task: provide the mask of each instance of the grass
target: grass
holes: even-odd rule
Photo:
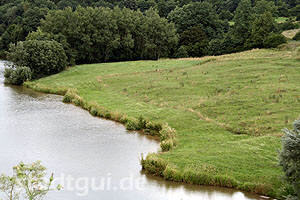
[[[289,20],[289,18],[287,17],[279,17],[274,20],[278,23],[283,23]]]
[[[293,29],[291,30],[283,31],[282,33],[285,37],[289,39],[293,39],[296,34],[300,31],[300,29]]]
[[[142,61],[81,65],[73,67],[61,73],[32,82],[27,82],[25,86],[41,91],[51,93],[66,94],[64,100],[73,103],[90,111],[92,115],[112,119],[125,124],[131,130],[142,130],[147,133],[160,136],[162,151],[156,154],[151,154],[141,161],[146,172],[161,176],[168,180],[185,182],[195,184],[214,185],[234,188],[278,198],[282,197],[287,186],[282,178],[283,174],[281,169],[278,165],[278,151],[281,146],[281,128],[290,126],[291,122],[300,117],[300,68],[299,51],[285,50],[254,50],[245,52],[215,57],[211,57],[184,59],[164,59],[157,61]]]

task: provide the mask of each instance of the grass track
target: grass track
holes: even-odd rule
[[[61,73],[35,81],[25,83],[29,87],[38,90],[61,94],[70,88],[76,89],[80,97],[88,102],[100,105],[110,111],[124,113],[131,117],[137,118],[142,116],[154,122],[166,122],[177,131],[177,147],[170,151],[149,156],[144,164],[146,171],[163,176],[169,180],[182,181],[197,184],[217,185],[235,188],[279,198],[283,194],[282,189],[286,187],[282,179],[282,173],[278,164],[277,155],[281,145],[280,139],[282,127],[290,127],[291,122],[300,117],[300,63],[295,51],[263,50],[253,50],[245,52],[215,57],[194,58],[177,60],[173,59],[164,59],[157,61],[142,61],[81,65],[73,67]]]

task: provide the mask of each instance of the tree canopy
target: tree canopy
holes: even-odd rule
[[[142,59],[154,59],[164,56],[172,57],[178,55],[177,50],[185,50],[188,56],[200,56],[210,54],[219,54],[240,51],[253,47],[266,47],[258,37],[267,36],[261,33],[254,33],[260,25],[266,17],[265,12],[272,13],[270,20],[275,25],[270,34],[277,34],[288,27],[297,28],[298,25],[291,21],[278,25],[274,21],[274,17],[281,17],[299,16],[299,0],[187,0],[81,0],[1,0],[0,5],[0,56],[3,57],[11,44],[15,44],[19,41],[24,41],[26,37],[51,40],[55,40],[63,45],[69,64]],[[254,34],[258,44],[249,45],[249,41],[254,41]],[[193,34],[199,35],[197,39]]]

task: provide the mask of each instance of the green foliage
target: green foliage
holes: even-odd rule
[[[133,131],[134,130],[140,130],[138,123],[139,122],[135,119],[128,119],[125,125],[127,130]]]
[[[278,15],[283,17],[287,17],[291,14],[289,12],[287,3],[282,0],[277,1],[277,5],[276,3],[277,7]]]
[[[293,38],[293,40],[300,41],[300,32],[299,30]]]
[[[40,29],[41,33],[35,35],[43,35],[48,34],[55,40],[62,43],[70,60],[70,57],[74,58],[77,63],[88,63],[108,61],[128,60],[137,59],[157,59],[162,56],[169,56],[169,51],[177,45],[177,35],[173,24],[168,23],[166,19],[160,18],[156,11],[152,9],[146,11],[144,16],[140,11],[134,11],[127,9],[121,9],[117,7],[113,9],[105,8],[85,8],[79,7],[74,12],[70,8],[63,10],[50,12],[42,22]],[[62,38],[63,43],[55,38]]]
[[[15,200],[19,199],[20,193],[24,194],[25,198],[29,200],[39,200],[43,199],[50,190],[55,190],[51,186],[53,182],[53,173],[47,180],[46,175],[46,168],[40,164],[40,160],[31,164],[27,164],[21,163],[14,167],[13,168],[13,176],[0,175],[0,192],[4,192],[9,200]],[[58,190],[62,187],[59,185],[55,188]]]
[[[189,55],[185,46],[180,46],[176,51],[176,53],[174,55],[175,58],[184,58],[189,57]]]
[[[63,48],[58,42],[54,41],[49,41],[27,40],[29,41],[19,42],[15,45],[11,45],[7,57],[17,68],[23,66],[29,67],[32,73],[33,78],[41,77],[42,76],[54,74],[60,72],[66,68],[66,56]]]
[[[280,164],[282,167],[285,174],[286,179],[289,183],[293,185],[295,193],[297,194],[298,198],[300,198],[300,170],[299,172],[300,166],[300,120],[298,120],[293,123],[293,130],[286,129],[282,129],[285,134],[285,135],[282,140],[282,146],[283,146],[282,150],[280,154]]]
[[[256,15],[262,15],[267,12],[273,14],[271,15],[275,17],[277,14],[277,10],[278,8],[273,1],[263,0],[257,0],[259,1],[255,1],[255,6],[253,7],[253,11],[254,11]]]
[[[214,38],[218,35],[223,33],[224,31],[229,25],[224,22],[225,21],[220,20],[216,12],[211,4],[207,2],[193,2],[182,7],[178,7],[174,10],[168,15],[168,19],[173,22],[174,22],[178,32],[180,34],[190,28],[195,26],[199,26],[209,38]]]
[[[2,35],[0,39],[0,49],[2,49],[6,50],[8,47],[10,43],[16,44],[19,41],[21,41],[25,39],[25,37],[24,30],[22,26],[18,24],[11,24]]]
[[[167,166],[167,162],[164,160],[160,158],[155,154],[148,154],[145,160],[144,158],[141,159],[141,163],[143,167],[146,171],[147,172],[151,174],[162,176],[163,175],[163,171],[165,170]]]
[[[252,24],[251,28],[251,32],[249,38],[246,42],[245,46],[249,48],[261,48],[265,47],[264,42],[267,37],[275,30],[275,21],[270,12],[265,12],[257,17]]]
[[[287,30],[295,29],[299,28],[299,25],[292,20],[289,20],[283,23],[280,23],[278,26],[278,28],[281,32]]]
[[[2,174],[1,176],[0,174],[0,192],[2,192],[6,195],[7,199],[8,200],[18,200],[20,195],[20,191],[18,191],[18,185],[17,178],[16,176],[10,177],[6,175]]]
[[[11,43],[15,44],[28,38],[38,40],[54,40],[62,44],[68,59],[68,65],[84,63],[146,59],[157,59],[161,57],[178,56],[176,49],[177,37],[176,32],[182,36],[188,36],[190,33],[181,34],[198,25],[206,35],[206,39],[184,46],[191,56],[201,56],[209,54],[216,55],[244,50],[252,47],[244,45],[251,33],[252,20],[266,12],[272,13],[273,17],[291,17],[294,21],[294,17],[299,15],[299,2],[282,0],[232,0],[209,0],[197,1],[187,0],[183,1],[173,0],[91,0],[87,1],[77,0],[37,0],[31,1],[15,0],[6,0],[0,2],[0,56],[4,57],[6,51]],[[279,23],[280,30],[286,30],[298,26],[295,22]],[[166,22],[162,17],[167,18],[174,23],[177,30],[174,29],[173,25]],[[222,42],[219,50],[215,48],[217,40]],[[229,40],[227,36],[228,30],[233,37]],[[229,20],[233,26],[229,27]],[[213,40],[213,45],[208,45]],[[180,57],[186,55],[181,53]],[[35,35],[35,31],[40,32]],[[211,52],[214,48],[216,52]],[[181,47],[183,43],[177,46]]]
[[[281,34],[272,33],[267,36],[267,37],[263,42],[264,47],[267,48],[275,48],[282,44],[286,43],[287,41],[287,39]]]
[[[26,40],[37,40],[46,41],[53,40],[61,44],[65,51],[66,55],[68,59],[67,60],[68,64],[71,66],[75,65],[75,61],[76,55],[72,49],[71,50],[70,46],[67,41],[65,36],[60,33],[58,34],[53,34],[44,32],[43,33],[39,27],[37,30],[37,31],[29,33],[27,37],[26,36]]]
[[[17,85],[21,85],[26,81],[31,80],[32,76],[32,72],[31,72],[30,68],[26,67],[17,67],[15,68],[6,68],[4,72],[5,82],[5,83],[10,84]]]
[[[142,57],[148,59],[158,59],[161,57],[168,57],[169,55],[169,51],[174,48],[177,44],[178,40],[174,24],[170,23],[165,19],[164,18],[160,18],[157,12],[158,11],[152,10],[154,9],[150,9],[145,12],[145,17],[143,21],[142,28],[144,36],[144,51],[142,51]]]
[[[250,38],[253,19],[254,21],[253,9],[251,5],[251,0],[241,0],[236,10],[235,15],[233,20],[234,24],[232,29],[232,33],[235,39],[234,43],[236,46],[237,51],[243,50],[244,49],[244,45],[247,39]]]
[[[202,56],[207,54],[207,48],[209,40],[205,33],[200,26],[194,26],[180,34],[180,45],[186,46],[185,47],[185,48],[189,56],[193,57],[197,57]]]

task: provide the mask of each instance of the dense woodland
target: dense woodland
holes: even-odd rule
[[[197,57],[207,55],[216,55],[256,48],[270,48],[286,41],[279,33],[283,30],[295,28],[300,25],[294,22],[300,18],[300,0],[292,0],[206,0],[198,1],[186,0],[182,1],[176,0],[65,0],[1,0],[0,7],[0,45],[1,57],[5,57],[10,45],[15,44],[19,41],[32,40],[53,40],[61,44],[67,56],[68,64],[90,63],[112,61],[146,59],[157,59],[161,57],[186,57],[190,56]],[[274,21],[278,17],[292,17],[289,21],[279,24]]]

